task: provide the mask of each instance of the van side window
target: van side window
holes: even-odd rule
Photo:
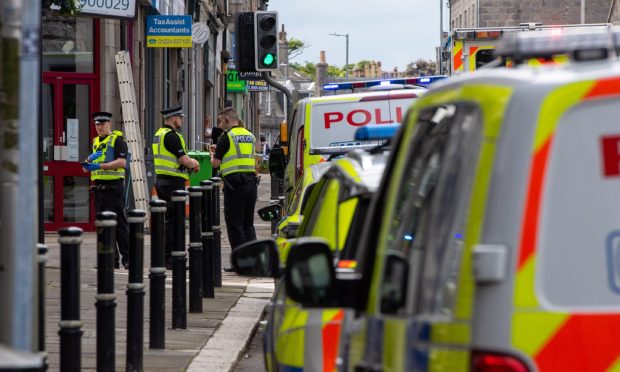
[[[462,231],[464,212],[460,211],[463,197],[466,201],[469,195],[467,187],[471,182],[468,177],[468,172],[476,163],[478,146],[473,138],[480,138],[480,119],[478,109],[471,105],[449,105],[427,110],[421,113],[411,141],[411,148],[403,176],[387,240],[388,251],[395,251],[405,256],[409,264],[406,299],[404,308],[397,311],[401,313],[432,312],[441,303],[452,303],[454,296],[460,258],[460,243],[464,237]],[[393,288],[400,279],[391,274],[385,276],[392,283],[383,283],[386,289]],[[434,234],[447,234],[442,237]]]
[[[340,186],[338,179],[332,178],[325,181],[319,181],[315,189],[311,198],[316,200],[309,200],[309,203],[313,203],[314,207],[308,215],[304,217],[300,231],[305,236],[313,236],[323,238],[327,240],[331,249],[336,251],[338,242],[338,230],[337,217]]]

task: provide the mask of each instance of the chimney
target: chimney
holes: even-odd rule
[[[289,60],[289,50],[287,38],[287,34],[286,33],[284,24],[281,25],[281,30],[278,35],[279,39],[278,43],[279,53],[279,63],[287,64],[288,66]],[[285,75],[284,72],[283,75]]]
[[[317,80],[316,90],[317,96],[322,96],[322,87],[325,83],[327,79],[327,75],[328,65],[326,61],[325,51],[320,51],[320,62],[316,64],[316,82]]]
[[[279,33],[279,39],[282,41],[286,42],[287,40],[287,34],[285,30],[285,26],[283,23],[281,26],[281,31]]]

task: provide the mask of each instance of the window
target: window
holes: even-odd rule
[[[94,27],[93,18],[83,17],[64,17],[53,15],[45,15],[41,24],[43,37],[42,44],[42,67],[43,71],[59,72],[69,72],[90,73],[94,73]]]
[[[335,251],[338,247],[338,205],[340,194],[340,184],[336,178],[320,180],[316,185],[314,193],[310,196],[313,200],[308,201],[314,206],[304,218],[300,232],[300,236],[311,236],[323,238],[327,240],[330,247]]]
[[[481,130],[479,109],[471,105],[450,105],[430,109],[422,112],[411,142],[411,148],[403,178],[395,181],[402,185],[397,195],[395,212],[392,217],[386,243],[388,251],[395,251],[407,258],[409,265],[408,291],[406,305],[400,312],[412,313],[416,312],[450,314],[457,289],[457,278],[464,235],[465,214],[478,152]],[[403,280],[391,274],[391,283],[383,283],[388,287]]]

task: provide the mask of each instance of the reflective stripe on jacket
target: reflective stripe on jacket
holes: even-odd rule
[[[166,127],[162,127],[155,134],[152,147],[154,157],[155,173],[159,175],[165,175],[179,177],[188,180],[190,175],[186,172],[180,170],[181,164],[177,161],[177,157],[164,146],[164,138],[167,133],[173,131],[172,129]],[[182,135],[176,132],[174,133],[179,136],[183,150],[187,153],[185,142]]]
[[[229,139],[229,149],[224,155],[220,168],[223,176],[229,175],[235,173],[252,172],[253,174],[256,170],[254,155],[254,149],[256,140],[253,134],[245,128],[239,127],[234,127],[226,133]]]
[[[101,140],[99,136],[94,138],[92,148],[93,152],[102,151],[102,155],[92,161],[92,163],[99,163],[97,164],[107,163],[115,160],[115,153],[114,148],[116,140],[119,136],[122,136],[122,132],[116,131]],[[121,167],[113,170],[105,170],[101,169],[91,172],[90,180],[116,180],[125,178],[125,168]]]

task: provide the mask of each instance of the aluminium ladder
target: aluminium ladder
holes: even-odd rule
[[[120,97],[122,106],[123,127],[126,141],[131,154],[130,163],[130,170],[133,195],[136,208],[148,211],[149,197],[144,156],[143,137],[140,128],[138,110],[136,101],[130,59],[128,51],[119,51],[115,56]],[[147,227],[149,222],[147,218]]]

